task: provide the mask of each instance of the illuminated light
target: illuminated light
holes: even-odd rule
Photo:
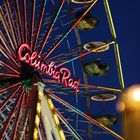
[[[52,62],[48,64],[43,63],[41,59],[39,54],[36,52],[32,52],[34,53],[30,54],[30,48],[28,44],[22,44],[19,49],[18,51],[18,55],[20,60],[26,63],[45,74],[52,77],[53,78],[57,81],[62,83],[65,87],[69,87],[73,89],[74,89],[75,92],[79,92],[79,86],[78,88],[80,81],[80,79],[76,80],[73,80],[71,77],[71,72],[66,68],[61,68],[57,70],[56,71],[56,66],[54,62]],[[26,54],[25,52],[26,50]]]
[[[53,110],[54,106],[51,99],[49,98],[48,97],[48,102],[51,109]]]
[[[52,120],[54,121],[56,129],[58,130],[59,135],[61,139],[62,140],[66,140],[65,136],[61,127],[60,124],[59,120],[55,111],[55,109],[52,101],[51,98],[48,97],[48,95],[46,95],[45,98],[47,101],[49,105],[50,110],[52,115]]]
[[[35,119],[35,124],[38,125],[39,125],[39,123],[40,119],[38,115],[37,115]]]
[[[133,86],[132,86],[126,90],[122,97],[121,96],[121,101],[118,103],[117,108],[117,109],[121,111],[126,110],[140,110],[140,85],[135,85]],[[122,108],[124,109],[121,109]]]
[[[41,104],[39,103],[37,103],[37,113],[40,113],[41,109]]]
[[[42,97],[42,92],[39,91],[38,96],[39,101]]]
[[[33,139],[36,140],[38,140],[38,131],[40,119],[41,107],[41,101],[42,95],[41,88],[39,88],[39,84],[38,83],[34,85],[38,85],[38,99],[36,109],[35,123],[35,125],[33,135]]]
[[[131,101],[131,103],[135,102],[139,102],[140,104],[140,85],[135,85],[131,87],[126,90],[126,95],[127,101]]]
[[[135,89],[133,92],[133,99],[137,101],[140,101],[140,87],[139,89]]]
[[[36,127],[34,130],[33,138],[34,140],[38,140],[38,129]]]
[[[127,135],[127,140],[139,140],[140,121],[140,85],[134,85],[125,90],[121,97],[121,99],[117,106],[118,110],[123,112],[125,116],[123,117],[123,121],[125,125],[124,124],[123,130],[125,134],[126,137]]]
[[[56,114],[54,112],[53,116],[56,124],[59,125],[60,123],[58,118]]]
[[[38,134],[34,134],[34,140],[37,140],[38,138]]]
[[[60,135],[62,140],[66,140],[65,136],[62,130],[59,130]]]
[[[36,127],[34,130],[34,135],[38,135],[38,131]]]

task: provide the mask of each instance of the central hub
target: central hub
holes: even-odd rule
[[[34,68],[30,66],[30,65],[26,63],[21,61],[21,74],[20,72],[21,76],[20,74],[21,79],[25,80],[30,79],[32,79],[34,72]]]

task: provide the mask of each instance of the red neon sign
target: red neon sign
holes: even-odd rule
[[[18,52],[19,59],[24,62],[29,64],[29,65],[33,67],[42,73],[46,74],[46,75],[50,76],[57,81],[63,83],[63,84],[65,87],[69,87],[73,89],[74,89],[75,92],[78,92],[79,90],[78,85],[79,87],[80,79],[76,80],[72,79],[71,76],[71,72],[66,68],[61,68],[58,70],[56,70],[56,67],[55,62],[52,62],[49,64],[48,65],[44,63],[40,60],[40,55],[36,52],[32,52],[34,53],[30,54],[30,46],[26,44],[22,44],[19,49]],[[24,54],[24,57],[23,54],[23,50],[27,49],[26,50],[28,51]]]

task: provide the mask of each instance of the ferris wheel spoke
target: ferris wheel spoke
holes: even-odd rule
[[[79,48],[76,48],[72,49],[69,51],[64,52],[59,54],[60,55],[56,55],[47,59],[48,60],[52,60],[56,62],[58,59],[59,63],[65,60],[65,62],[68,58],[68,57],[73,56],[73,57],[78,55],[80,53],[80,49]],[[66,58],[67,59],[65,59],[65,58]]]
[[[23,39],[24,41],[23,37],[24,39],[23,34],[21,23],[21,18],[20,9],[19,5],[18,0],[14,0],[14,3],[15,7],[14,5],[16,17],[17,21],[16,19],[18,31],[19,39],[20,40],[19,44],[23,43]]]
[[[73,106],[67,102],[57,96],[50,92],[51,91],[46,90],[46,91],[49,95],[49,96],[62,104],[72,110],[77,113],[81,116],[88,120],[88,121],[93,123],[94,124],[107,132],[113,136],[121,140],[126,140],[119,135],[113,131],[97,121],[83,112]]]
[[[53,46],[52,47],[47,53],[45,56],[44,55],[42,59],[44,60],[49,57],[49,56],[59,45],[66,37],[72,30],[72,28],[73,30],[76,26],[81,20],[88,12],[95,4],[97,1],[98,0],[95,0],[86,10],[79,18],[78,20],[77,18],[77,20],[69,29],[60,39],[61,40],[58,40],[56,44]]]
[[[41,46],[39,52],[40,55],[41,53],[44,48],[47,41],[52,30],[57,19],[62,8],[65,1],[66,0],[61,0],[61,3],[55,16],[51,24],[50,25],[49,29],[46,33]]]
[[[68,39],[68,37],[66,37],[66,40],[69,51],[71,51],[71,48],[70,43]],[[74,78],[75,76],[75,72],[74,63],[72,61],[72,65],[71,63],[73,72]],[[63,20],[60,20],[61,26],[64,27],[64,25],[62,21]]]
[[[58,117],[64,124],[71,133],[73,137],[74,135],[74,139],[75,138],[78,140],[82,140],[82,138],[80,136],[75,130],[64,117],[55,107],[54,109],[56,113],[57,113]]]
[[[40,118],[39,131],[39,138],[41,138],[41,140],[45,140],[45,136],[44,135],[42,122],[41,118]]]
[[[74,77],[76,77],[75,68],[74,67],[74,63],[72,61],[72,65],[73,73]],[[67,37],[67,44],[69,48],[69,50],[71,50],[70,43]]]
[[[16,44],[15,48],[17,48],[18,44],[17,35],[15,25],[12,17],[12,13],[10,7],[9,1],[7,0],[5,0],[4,3],[6,12],[8,16],[8,19],[10,27],[12,34],[13,38],[15,41],[15,46]]]
[[[36,30],[35,35],[33,43],[31,47],[31,50],[34,51],[34,50],[36,46],[36,45],[39,35],[42,24],[44,14],[46,3],[47,0],[44,0],[42,5],[40,14],[39,18],[36,29],[37,31]]]
[[[11,53],[11,54],[15,59],[16,57],[16,56],[14,52],[11,48],[10,45],[6,39],[3,33],[2,32],[1,30],[0,33],[0,38],[5,47],[7,51],[5,51]]]
[[[46,44],[51,41],[55,41],[60,39],[63,35],[64,34],[60,34],[53,36],[49,36],[48,39],[49,41],[46,42]],[[43,35],[44,37],[46,33],[42,33],[41,35],[40,33],[40,36],[38,40],[39,42],[40,45],[43,39]],[[75,21],[77,20],[73,20],[69,22],[68,22],[64,24],[63,23],[63,28],[67,28],[65,27],[67,26],[74,22]],[[57,31],[55,32],[60,32],[58,27],[56,27],[52,29],[52,32]],[[65,16],[60,16],[59,18],[58,16],[58,20],[62,20],[60,19],[64,17]],[[50,23],[49,20],[46,24]],[[45,27],[48,28],[49,28],[49,26]],[[45,56],[45,53],[44,54]]]
[[[29,37],[29,42],[30,46],[32,46],[32,42],[33,32],[34,26],[35,12],[36,0],[32,0],[32,6],[31,11],[30,24]]]
[[[15,45],[16,47],[15,41],[12,36],[10,28],[4,16],[4,13],[1,6],[0,7],[0,17],[4,26],[6,32],[8,36],[8,38],[10,42],[13,49],[14,51],[15,49]]]
[[[4,62],[0,60],[0,65],[1,65],[7,69],[7,70],[11,70],[13,72],[18,75],[20,75],[20,73],[15,69],[8,65]]]
[[[54,15],[54,13],[50,14],[49,16],[43,20],[42,27],[47,24],[51,22],[49,21]],[[59,20],[67,16],[66,12],[67,13],[70,11],[68,10],[64,10],[60,13],[63,15],[58,17]],[[77,8],[72,11],[72,13],[76,12],[83,9],[87,8],[87,6],[82,7],[78,8]],[[71,21],[69,22],[74,22],[72,21]],[[66,24],[67,24],[67,23],[66,22]]]
[[[25,95],[24,91],[20,94],[23,94],[22,100],[18,110],[17,115],[15,120],[15,124],[13,125],[15,125],[12,131],[11,139],[14,139],[12,140],[16,139],[17,134],[18,130],[18,125],[21,117],[20,116],[21,112],[22,114],[22,110],[24,105]]]
[[[50,24],[51,22],[50,19],[53,18],[56,14],[53,12],[44,19],[42,19],[42,26],[41,27],[44,27],[46,25]],[[67,16],[63,14],[63,15],[58,17],[58,19],[60,19]],[[35,25],[34,30],[37,30],[38,24]],[[61,13],[64,13],[64,11],[61,11]],[[41,14],[44,14],[41,12]],[[45,2],[45,1],[44,1]],[[46,3],[45,4],[46,4]],[[43,6],[43,5],[42,5]],[[45,6],[45,5],[44,6]],[[42,9],[43,10],[43,9]],[[44,9],[45,10],[45,9]],[[66,12],[66,11],[65,12]],[[41,16],[41,15],[40,15]],[[54,29],[53,30],[54,30]]]
[[[96,92],[105,91],[105,90],[109,91],[118,92],[118,93],[122,91],[123,90],[112,88],[100,86],[98,86],[83,84],[79,84],[79,90],[80,90],[78,94],[77,92],[77,96],[80,97],[87,97],[91,96]],[[60,94],[68,96],[74,96],[76,95],[72,93],[75,93],[71,90],[63,87],[63,85],[61,85],[58,81],[52,80],[44,79],[42,80],[48,84],[46,85],[50,88],[48,88],[51,92],[55,92],[55,94]],[[85,88],[86,90],[87,88],[90,93],[88,94],[85,93]]]
[[[21,85],[19,85],[18,88],[13,91],[6,99],[1,105],[0,103],[0,110],[2,110],[8,102],[9,101],[14,97],[17,92],[17,90],[18,92],[21,87]]]
[[[18,84],[18,86],[22,83],[20,82],[15,84],[14,84],[1,89],[0,88],[0,93],[1,93],[13,88],[14,86],[15,88]]]
[[[80,86],[85,87],[97,89],[99,89],[111,91],[118,92],[122,92],[122,90],[121,89],[109,88],[110,87],[97,86],[86,84],[79,84]]]
[[[80,56],[77,56],[69,60],[57,65],[57,67],[59,67],[63,65],[73,61],[77,59],[81,58],[91,53],[93,53],[94,50],[96,53],[96,50],[101,49],[109,45],[114,44],[114,41],[109,41],[111,42],[107,43],[106,44],[92,50],[79,55]]]
[[[19,132],[20,130],[20,133],[17,133],[16,138],[17,139],[21,138],[22,140],[23,138],[24,137],[26,132],[29,133],[26,131],[30,131],[26,129],[28,129],[28,122],[30,114],[31,108],[30,103],[31,105],[32,100],[31,95],[25,94],[24,95],[23,99],[24,97],[23,101],[24,99],[23,103],[24,102],[23,104],[24,108],[23,107],[22,117],[18,125],[20,128],[16,128],[18,129]]]
[[[21,24],[22,23],[23,38],[23,40],[26,44],[27,42],[27,31],[28,33],[27,28],[27,18],[26,7],[27,9],[26,4],[26,0],[22,0],[22,5],[24,6],[20,8],[23,9],[21,11],[22,17],[21,15],[22,20]]]
[[[3,77],[15,77],[19,78],[21,76],[17,75],[16,75],[8,73],[0,73],[0,76]]]
[[[6,58],[9,58],[9,61],[12,63],[18,68],[21,67],[19,65],[15,60],[5,49],[5,48],[2,47],[2,45],[0,45],[0,49],[1,49],[3,54]],[[7,56],[5,56],[5,55],[6,55]]]
[[[0,139],[3,139],[4,136],[6,131],[7,131],[9,125],[11,121],[15,114],[15,112],[18,112],[15,110],[19,110],[19,107],[21,103],[22,95],[23,97],[23,91],[22,94],[19,94],[18,98],[17,98],[11,111],[10,112],[10,113],[5,123],[4,122],[4,126],[1,133],[0,134]]]
[[[50,26],[48,24],[52,23],[50,22],[52,21],[48,21],[54,16],[49,16],[51,17],[48,17],[43,21],[42,26],[43,28],[45,25]],[[62,15],[61,17],[61,14],[58,18],[58,20],[60,20],[64,18],[65,16],[66,18],[66,15]],[[74,20],[71,21],[66,23],[65,22],[64,26],[68,25],[72,23],[73,23]],[[59,29],[60,28],[56,27],[51,30],[54,31],[55,31]],[[34,31],[36,29],[35,27]]]

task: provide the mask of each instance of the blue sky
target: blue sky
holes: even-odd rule
[[[140,72],[140,66],[139,62],[140,58],[140,54],[139,35],[140,29],[139,24],[140,26],[139,10],[139,6],[140,2],[138,0],[130,1],[122,0],[124,1],[118,0],[116,1],[110,1],[110,6],[112,10],[112,13],[116,30],[118,38],[117,38],[120,48],[120,53],[122,62],[122,66],[124,77],[126,87],[127,87],[133,84],[139,84],[140,82],[140,75],[139,70]]]

